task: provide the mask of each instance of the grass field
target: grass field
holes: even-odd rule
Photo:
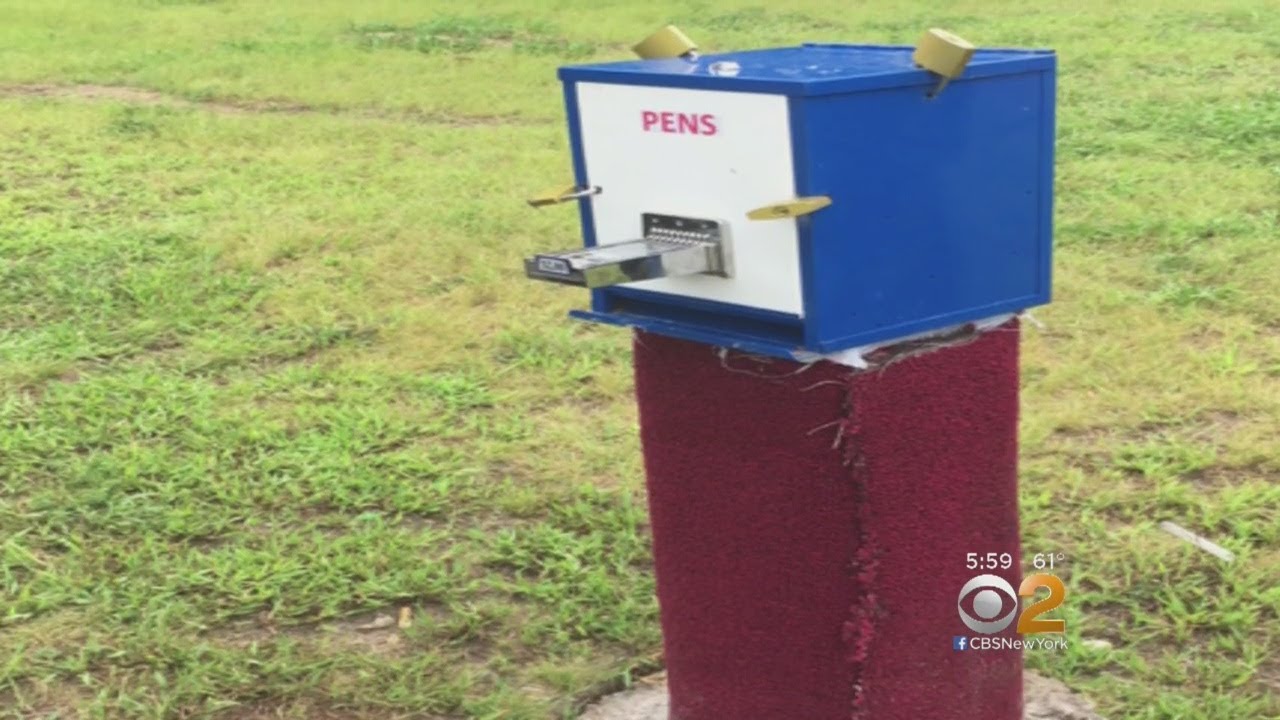
[[[563,315],[583,294],[518,279],[523,254],[574,244],[577,218],[568,207],[532,212],[521,198],[570,177],[555,68],[562,62],[628,57],[627,46],[665,21],[676,22],[710,51],[814,40],[912,43],[922,28],[939,24],[988,46],[1052,46],[1061,52],[1056,299],[1025,338],[1022,494],[1026,550],[1068,555],[1070,651],[1030,662],[1095,698],[1109,719],[1229,720],[1280,717],[1280,11],[1272,0],[1015,3],[727,2],[489,3],[0,0],[0,718],[570,718],[581,700],[660,663],[626,332],[571,324]],[[1239,555],[1229,566],[1158,531],[1167,518],[1217,540]],[[1113,650],[1089,650],[1087,638],[1111,640]]]

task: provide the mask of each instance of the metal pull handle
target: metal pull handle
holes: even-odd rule
[[[590,186],[585,188],[575,185],[561,187],[538,194],[526,200],[529,205],[536,208],[562,203],[587,197],[600,193],[603,189],[598,186]]]
[[[644,213],[642,217],[643,237],[639,239],[551,253],[540,253],[525,260],[525,274],[531,278],[590,288],[599,288],[645,280],[699,274],[732,276],[732,259],[727,242],[726,227],[714,220]]]

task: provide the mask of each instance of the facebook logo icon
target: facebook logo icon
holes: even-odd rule
[[[953,636],[953,650],[958,651],[963,651],[968,649],[967,637],[962,636]]]

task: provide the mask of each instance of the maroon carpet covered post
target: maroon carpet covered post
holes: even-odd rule
[[[957,594],[977,572],[966,567],[966,553],[1012,553],[1014,569],[996,572],[1016,587],[1019,573],[1016,474],[1018,381],[1016,321],[975,339],[861,372],[826,362],[809,366],[718,351],[709,346],[641,333],[635,339],[635,369],[673,720],[1017,720],[1021,715],[1021,655],[1014,651],[961,652],[953,649],[953,636],[974,636],[957,617]]]

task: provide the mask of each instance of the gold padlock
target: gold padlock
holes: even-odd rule
[[[975,46],[962,38],[945,30],[933,28],[926,31],[915,48],[912,57],[915,64],[942,77],[939,83],[929,95],[936,95],[953,79],[960,76],[975,53]]]
[[[638,43],[633,47],[633,51],[640,57],[644,59],[679,58],[679,57],[696,56],[697,45],[686,35],[674,25],[668,25],[661,28]]]

